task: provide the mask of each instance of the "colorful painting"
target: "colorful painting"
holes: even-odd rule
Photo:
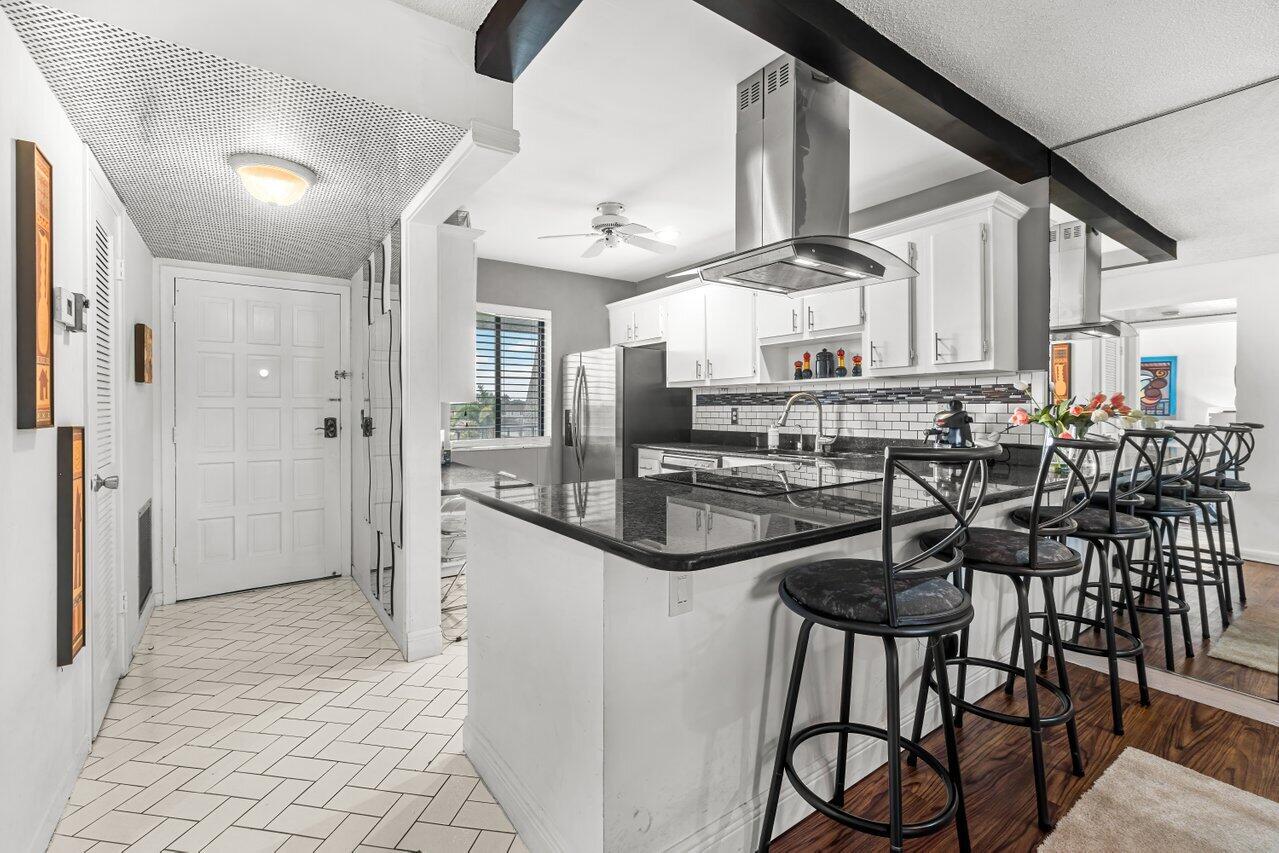
[[[1142,356],[1141,361],[1141,390],[1140,405],[1143,413],[1160,418],[1171,418],[1177,415],[1177,382],[1178,360],[1177,356]]]
[[[85,498],[84,427],[73,426],[58,428],[57,459],[57,548],[58,552],[57,585],[57,662],[59,666],[70,665],[85,642]]]
[[[34,143],[18,139],[15,144],[16,185],[16,305],[17,427],[24,429],[52,427],[54,422],[53,321],[53,252],[52,167]]]
[[[134,327],[134,381],[138,383],[152,384],[153,380],[152,355],[152,329],[144,323],[137,323]]]
[[[1051,344],[1050,374],[1051,378],[1052,403],[1056,404],[1071,399],[1071,347],[1069,343],[1060,342]]]

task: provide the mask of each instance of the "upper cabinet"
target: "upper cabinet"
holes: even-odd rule
[[[641,296],[608,305],[611,345],[632,346],[659,343],[665,339],[666,301],[662,295],[649,297]]]
[[[866,316],[863,287],[845,287],[841,289],[826,289],[809,295],[792,297],[760,291],[756,296],[757,334],[761,340],[780,338],[794,340],[825,338],[858,330],[863,325]]]
[[[918,359],[915,346],[916,312],[916,277],[863,288],[866,310],[866,324],[863,348],[863,355],[866,369],[881,374],[913,370]],[[881,247],[897,255],[918,270],[918,246],[910,234],[877,240]]]
[[[721,285],[705,285],[673,293],[667,300],[666,363],[668,384],[718,384],[752,379],[755,374],[754,293],[749,290]]]

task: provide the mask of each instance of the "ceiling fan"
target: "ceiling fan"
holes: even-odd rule
[[[598,257],[606,248],[615,248],[625,243],[652,252],[662,254],[674,252],[677,246],[644,236],[657,233],[652,229],[631,221],[623,215],[624,205],[616,202],[605,202],[596,205],[597,215],[591,221],[592,232],[575,234],[545,235],[537,239],[557,239],[590,237],[595,239],[582,254],[583,259]]]

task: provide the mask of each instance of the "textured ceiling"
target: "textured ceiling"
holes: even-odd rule
[[[973,96],[1052,147],[1279,75],[1279,4],[1273,0],[1231,0],[1217,3],[1200,0],[915,0],[839,0],[843,4],[897,44]]]
[[[448,22],[471,32],[476,32],[489,11],[495,4],[496,0],[394,0],[394,2],[432,17]]]
[[[464,133],[463,129],[219,57],[151,38],[23,0],[0,0],[2,6],[81,136],[97,158],[154,256],[339,277],[350,277]],[[226,161],[237,152],[262,153],[297,161],[316,171],[319,179],[302,201],[288,208],[271,207],[251,199]]]

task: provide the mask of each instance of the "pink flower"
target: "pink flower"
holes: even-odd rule
[[[1075,405],[1070,410],[1070,414],[1074,416],[1081,416],[1084,412],[1084,407],[1081,405]]]
[[[1125,395],[1122,393],[1115,393],[1110,399],[1111,406],[1118,407],[1123,406],[1125,402]]]
[[[1107,399],[1103,393],[1097,393],[1091,400],[1089,404],[1089,408],[1095,408],[1101,405]]]
[[[1025,425],[1030,423],[1030,416],[1026,409],[1018,407],[1009,418],[1009,423],[1014,426],[1018,426]]]
[[[1058,437],[1065,439],[1069,439],[1073,438],[1072,433],[1068,430],[1063,430]]]

